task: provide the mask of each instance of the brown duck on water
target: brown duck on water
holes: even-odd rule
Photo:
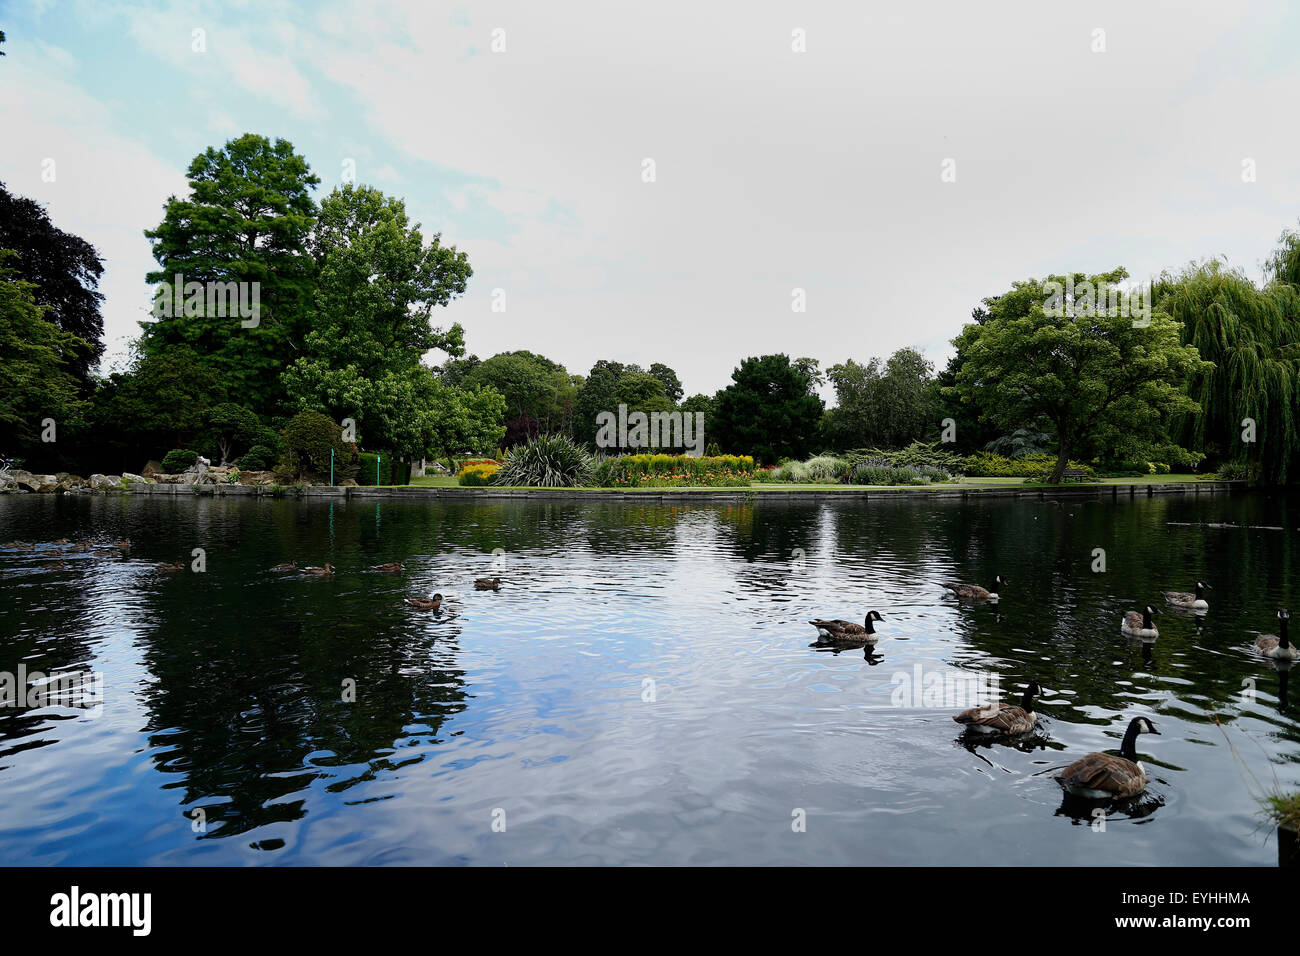
[[[1002,703],[968,709],[953,717],[954,721],[964,725],[966,729],[975,733],[1017,735],[1024,734],[1034,729],[1037,716],[1033,709],[1033,698],[1043,692],[1037,682],[1031,682],[1024,692],[1019,706]]]
[[[1000,574],[996,577],[990,590],[977,585],[961,583],[942,583],[943,587],[953,592],[958,598],[963,600],[996,602],[1000,600],[1000,587],[1007,583]]]
[[[1140,716],[1131,720],[1123,740],[1119,756],[1097,752],[1088,754],[1068,766],[1056,778],[1063,788],[1074,795],[1093,799],[1133,797],[1145,789],[1147,782],[1145,770],[1137,758],[1135,742],[1140,733],[1160,734],[1148,718]]]
[[[883,620],[883,615],[872,609],[867,614],[863,625],[840,619],[818,619],[809,621],[818,631],[819,639],[827,642],[860,645],[878,643],[879,636],[874,629],[874,622]]]

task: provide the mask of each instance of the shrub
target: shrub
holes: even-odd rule
[[[331,450],[334,451],[334,476],[336,481],[358,476],[357,454],[341,441],[342,429],[328,416],[318,411],[303,411],[295,415],[283,429],[285,463],[300,475],[310,472],[319,475],[328,475],[331,467]]]
[[[198,456],[197,452],[186,449],[173,449],[166,454],[160,463],[164,472],[170,474],[179,474],[184,472],[190,467],[194,465]]]
[[[496,462],[478,462],[463,466],[457,477],[458,484],[465,486],[485,486],[492,483],[492,479],[500,469],[500,465]]]
[[[804,463],[808,481],[830,483],[839,482],[847,477],[851,469],[851,465],[846,460],[828,455],[821,455],[810,459]]]
[[[1216,472],[1218,479],[1230,481],[1243,481],[1250,479],[1250,471],[1248,466],[1242,462],[1225,462],[1221,464]]]
[[[1046,454],[1051,443],[1051,435],[1034,430],[1021,428],[1008,435],[1002,436],[987,443],[984,450],[1013,459],[1018,459],[1031,455]]]
[[[944,470],[927,466],[894,465],[887,462],[866,460],[854,465],[847,479],[851,484],[878,485],[926,485],[933,482],[948,483],[954,481],[954,475]]]
[[[583,448],[566,437],[559,435],[543,435],[508,451],[499,470],[494,477],[493,484],[541,487],[577,487],[590,485],[594,479],[595,463],[593,457]]]
[[[637,454],[604,459],[596,468],[596,482],[603,487],[618,487],[747,486],[756,471],[752,456],[732,456],[728,455],[693,457],[682,455],[652,454]]]
[[[845,452],[843,456],[851,466],[863,461],[881,462],[896,467],[911,467],[940,469],[953,475],[963,474],[966,459],[959,454],[939,447],[939,443],[927,444],[917,441],[900,450],[856,449]]]
[[[244,470],[262,471],[273,467],[279,457],[274,449],[266,445],[255,445],[237,461],[238,467]]]
[[[1018,459],[1011,459],[985,452],[980,452],[967,457],[965,461],[965,475],[975,477],[1018,477],[1041,480],[1050,476],[1056,461],[1055,456],[1048,454],[1028,455]],[[1086,478],[1095,477],[1095,471],[1090,465],[1070,460],[1068,467],[1082,470]]]

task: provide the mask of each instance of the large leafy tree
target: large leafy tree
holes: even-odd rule
[[[736,454],[751,454],[762,463],[774,463],[785,457],[802,458],[809,453],[816,438],[824,404],[814,391],[816,383],[808,368],[793,364],[786,354],[745,358],[732,375],[733,382],[717,394],[711,421],[712,431],[705,434],[710,443],[716,440],[724,451]]]
[[[1050,480],[1059,483],[1071,457],[1095,448],[1098,436],[1109,429],[1157,436],[1174,416],[1196,411],[1198,405],[1181,390],[1184,379],[1206,367],[1194,347],[1181,343],[1178,323],[1165,313],[1154,312],[1146,326],[1127,315],[1125,296],[1119,296],[1115,315],[1104,309],[1064,308],[1059,316],[1046,307],[1052,293],[1049,281],[1063,286],[1084,276],[1058,276],[1016,283],[1008,293],[985,302],[989,315],[983,323],[968,324],[953,342],[965,357],[953,388],[956,397],[979,408],[980,414],[1008,431],[1043,421],[1051,425],[1057,444],[1057,459]],[[1123,269],[1089,277],[1100,302],[1127,274]]]
[[[183,448],[202,436],[209,409],[225,400],[226,391],[218,373],[203,362],[197,353],[185,347],[176,347],[166,352],[152,355],[137,348],[127,370],[109,375],[100,385],[91,415],[92,439],[122,453],[128,447],[134,453],[143,449],[149,457],[159,457],[170,448]]]
[[[1213,364],[1193,370],[1187,379],[1187,391],[1200,405],[1200,414],[1182,416],[1176,437],[1220,461],[1246,461],[1260,481],[1281,484],[1300,474],[1300,236],[1287,232],[1271,262],[1273,274],[1266,287],[1259,288],[1245,276],[1214,261],[1190,267],[1178,276],[1164,276],[1156,288],[1161,306],[1180,322],[1183,340]],[[1243,440],[1245,419],[1255,422],[1253,442]]]
[[[825,427],[828,439],[838,447],[902,447],[922,438],[937,426],[933,392],[933,365],[914,349],[905,348],[897,351],[883,364],[877,357],[864,365],[851,360],[828,368],[827,377],[836,389],[837,406],[827,412]]]
[[[75,426],[84,409],[74,371],[92,350],[91,345],[48,320],[45,307],[38,303],[34,284],[20,278],[9,265],[17,258],[12,251],[0,252],[0,354],[4,357],[0,364],[0,454],[42,457],[43,421],[53,418],[56,436]]]
[[[648,413],[670,411],[674,404],[665,387],[664,370],[671,372],[666,366],[660,366],[660,374],[647,371],[635,364],[626,364],[608,360],[599,360],[593,366],[589,375],[583,380],[577,395],[573,432],[578,441],[595,443],[598,416],[605,412],[617,414],[619,405],[626,405],[629,413],[636,412]]]
[[[576,389],[570,376],[562,365],[526,350],[498,354],[475,364],[460,380],[466,385],[494,389],[504,397],[506,404],[506,419],[511,420],[532,419],[544,431],[566,431],[571,420]]]
[[[430,324],[431,311],[463,293],[472,271],[466,255],[442,244],[437,234],[426,245],[418,225],[409,223],[403,202],[370,187],[345,185],[323,200],[313,249],[318,265],[318,279],[311,311],[311,330],[304,339],[304,353],[282,374],[285,389],[298,408],[324,409],[337,419],[353,418],[360,430],[360,438],[370,447],[385,447],[402,454],[419,455],[425,444],[412,437],[426,432],[419,403],[438,397],[432,372],[421,360],[427,352],[439,348],[455,358],[464,352],[463,331],[457,323],[445,331]]]
[[[36,303],[45,308],[45,317],[61,330],[87,343],[89,347],[76,350],[76,354],[67,356],[68,368],[78,379],[84,393],[91,384],[91,374],[103,353],[103,319],[100,311],[103,297],[97,289],[104,265],[91,243],[55,227],[42,206],[31,199],[12,195],[0,182],[0,249],[9,249],[17,253],[5,263],[20,278],[34,284],[32,294]]]
[[[190,196],[169,198],[159,227],[146,232],[160,268],[146,276],[150,283],[173,283],[179,273],[185,282],[225,282],[258,283],[259,313],[256,326],[247,326],[240,316],[219,316],[205,312],[159,317],[144,325],[143,348],[154,357],[175,346],[186,346],[220,374],[235,400],[262,415],[275,411],[285,398],[279,376],[303,346],[315,267],[307,248],[317,210],[310,191],[321,181],[288,141],[247,134],[227,142],[222,149],[210,148],[193,160],[188,171]]]

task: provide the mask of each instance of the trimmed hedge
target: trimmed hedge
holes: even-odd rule
[[[411,465],[402,461],[397,456],[385,451],[379,452],[362,452],[358,454],[359,472],[354,479],[359,486],[392,485],[409,485]]]

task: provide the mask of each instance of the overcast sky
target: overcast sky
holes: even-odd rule
[[[1280,232],[1300,216],[1300,4],[1276,3],[973,3],[549,2],[490,3],[78,2],[0,0],[0,27],[9,35],[0,64],[0,177],[12,191],[46,203],[55,224],[90,240],[105,258],[105,314],[111,362],[146,315],[152,259],[142,231],[158,224],[167,195],[186,193],[184,170],[195,154],[245,132],[288,138],[322,178],[318,199],[335,186],[351,158],[358,180],[405,199],[411,217],[468,253],[475,273],[466,296],[434,315],[438,324],[463,323],[470,352],[534,349],[584,375],[597,358],[672,365],[689,393],[719,389],[743,356],[780,351],[832,363],[917,346],[940,365],[973,306],[1018,279],[1069,270],[1095,272],[1123,266],[1139,279],[1208,256],[1223,256],[1255,278]],[[793,289],[806,289],[807,312],[792,312]],[[495,288],[506,290],[506,312],[490,310]],[[644,160],[654,160],[655,182],[644,182]]]

